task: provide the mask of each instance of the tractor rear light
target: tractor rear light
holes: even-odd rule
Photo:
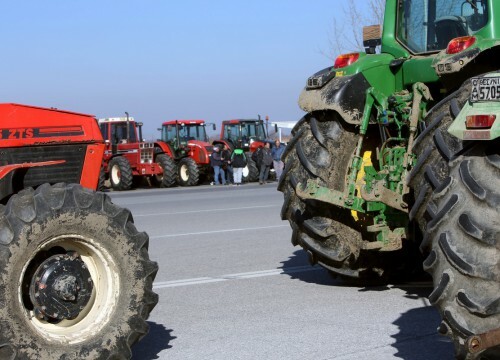
[[[447,54],[455,54],[465,50],[471,46],[475,43],[476,39],[474,36],[465,36],[463,37],[459,37],[451,40],[448,44],[446,51]]]
[[[334,64],[334,68],[336,69],[343,68],[352,64],[358,60],[360,55],[359,53],[349,53],[347,54],[343,54],[337,57]]]
[[[474,128],[487,129],[492,127],[496,119],[496,115],[472,115],[466,117],[466,128]]]

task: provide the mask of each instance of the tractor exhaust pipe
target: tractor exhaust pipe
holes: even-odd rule
[[[125,112],[126,116],[126,120],[127,124],[126,129],[126,135],[127,143],[128,143],[130,139],[130,135],[129,120],[129,113],[127,112]]]

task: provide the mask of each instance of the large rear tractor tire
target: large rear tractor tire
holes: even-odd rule
[[[292,228],[292,244],[301,246],[308,252],[311,263],[318,263],[335,274],[355,281],[360,284],[381,283],[395,278],[410,276],[409,272],[416,269],[414,257],[415,250],[412,244],[405,243],[402,250],[387,252],[365,249],[364,244],[370,240],[364,233],[364,224],[355,220],[350,210],[312,200],[302,200],[295,194],[298,183],[305,185],[308,179],[319,179],[321,185],[338,191],[344,192],[346,175],[358,140],[358,135],[355,128],[347,124],[334,112],[308,114],[298,122],[292,132],[293,138],[288,144],[282,157],[286,166],[279,181],[278,190],[284,192],[284,201],[281,212],[281,217],[288,220]]]
[[[114,190],[122,191],[131,189],[133,182],[133,174],[131,166],[128,160],[123,157],[119,156],[110,160],[108,165],[109,175],[111,186]]]
[[[500,319],[500,213],[500,169],[499,140],[484,142],[463,141],[454,137],[446,131],[458,115],[469,97],[471,86],[470,81],[466,81],[461,88],[433,107],[426,119],[426,128],[416,140],[414,150],[419,160],[408,178],[415,194],[415,202],[410,212],[410,217],[416,219],[425,235],[421,245],[422,252],[427,255],[423,268],[433,276],[434,290],[429,297],[430,302],[438,308],[442,317],[442,323],[438,330],[451,338],[455,346],[457,357],[461,359],[500,359],[500,348],[496,347],[480,354],[469,354],[466,339],[473,334],[480,334],[499,327]]]
[[[432,193],[427,208],[427,237],[423,247],[427,249],[430,245],[430,252],[424,263],[424,269],[433,276],[434,290],[429,297],[430,302],[439,309],[442,321],[439,332],[451,338],[455,346],[457,357],[461,359],[500,359],[500,345],[479,354],[468,353],[467,337],[500,328],[500,141],[477,143],[453,161],[448,162],[448,179],[441,189]]]
[[[57,184],[53,186],[45,184],[35,190],[28,188],[11,197],[6,206],[0,206],[0,273],[2,288],[0,292],[0,359],[123,359],[131,357],[131,346],[148,332],[147,318],[158,301],[158,296],[151,290],[158,267],[148,256],[148,234],[136,230],[130,212],[113,204],[107,195],[85,189],[78,185]]]
[[[178,175],[179,185],[184,186],[194,186],[198,184],[200,175],[199,169],[197,163],[191,158],[187,157],[180,160],[178,167]]]
[[[467,144],[449,134],[447,129],[458,115],[470,95],[470,83],[466,82],[461,88],[444,99],[434,106],[426,117],[426,127],[415,141],[413,150],[417,157],[417,162],[410,174],[409,183],[414,192],[415,201],[409,213],[410,219],[417,221],[423,233],[425,233],[427,221],[426,212],[432,192],[439,193],[450,182],[448,163],[457,157],[463,151]]]
[[[259,178],[259,174],[260,170],[258,169],[257,164],[256,164],[251,157],[252,153],[248,152],[245,154],[247,161],[247,165],[244,169],[243,167],[242,177],[242,181],[245,182],[256,182]]]
[[[175,186],[177,183],[177,167],[174,160],[169,156],[165,154],[157,154],[155,162],[163,169],[163,173],[159,175],[155,175],[151,176],[151,183],[155,186],[166,188]]]

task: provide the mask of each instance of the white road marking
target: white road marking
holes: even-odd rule
[[[320,267],[307,265],[308,266],[301,266],[275,269],[259,271],[240,273],[223,275],[218,277],[204,277],[188,279],[168,281],[164,282],[155,282],[153,285],[153,289],[169,288],[174,287],[204,284],[232,280],[248,279],[285,274],[290,274],[302,272],[306,272],[324,270]]]
[[[232,229],[220,230],[209,231],[197,232],[189,233],[171,234],[154,236],[150,236],[150,239],[168,238],[173,237],[186,236],[201,235],[206,234],[223,233],[230,232],[247,231],[265,229],[278,228],[285,227],[289,227],[288,223],[287,225],[283,225],[267,226],[263,227],[243,228]]]
[[[222,208],[198,210],[191,211],[177,212],[154,213],[150,214],[144,214],[134,215],[134,218],[148,216],[148,217],[152,216],[175,215],[180,214],[184,214],[201,213],[205,212],[228,211],[242,210],[255,209],[266,208],[277,207],[281,207],[281,205],[263,205],[261,206],[242,207],[234,208]]]

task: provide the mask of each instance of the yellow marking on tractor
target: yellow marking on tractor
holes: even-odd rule
[[[363,155],[362,163],[361,168],[357,175],[356,182],[357,197],[361,198],[360,192],[361,182],[362,181],[364,176],[365,176],[365,166],[373,166],[371,159],[372,151],[365,151]],[[354,210],[351,210],[351,213],[355,221],[359,221],[358,212]]]

